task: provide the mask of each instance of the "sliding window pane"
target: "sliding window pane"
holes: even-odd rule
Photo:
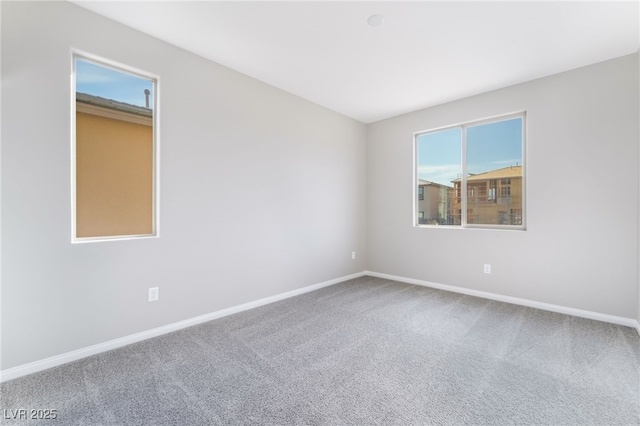
[[[461,145],[462,131],[460,127],[446,130],[433,132],[418,135],[416,139],[417,177],[416,223],[430,225],[461,225],[460,186],[456,183],[461,176],[462,171],[461,158]]]
[[[466,132],[467,180],[467,224],[502,225],[522,225],[523,193],[523,117],[467,127]]]

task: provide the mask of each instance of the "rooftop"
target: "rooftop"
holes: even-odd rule
[[[419,179],[418,182],[418,186],[434,186],[438,187],[451,188],[450,186],[445,185],[430,181],[422,179]]]
[[[153,113],[152,109],[126,103],[114,100],[92,95],[85,93],[76,92],[76,102],[88,104],[129,113],[151,118]]]
[[[482,173],[477,174],[473,174],[467,177],[467,182],[478,181],[493,179],[497,179],[517,177],[522,177],[522,165],[516,165],[514,166],[510,166],[503,168],[489,171]],[[454,182],[458,182],[462,179],[460,178],[451,181]]]

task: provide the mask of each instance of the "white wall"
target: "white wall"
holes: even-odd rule
[[[638,318],[638,158],[639,152],[638,55],[634,54],[594,65],[374,123],[368,126],[368,266],[370,271],[499,294],[627,318]],[[528,138],[527,143],[528,214],[526,231],[507,231],[433,228],[413,228],[412,223],[412,132],[523,110],[527,111]],[[483,275],[483,263],[492,263],[492,275]]]
[[[66,2],[2,2],[2,370],[127,335],[361,271],[366,270],[366,127],[362,124],[152,38]],[[158,74],[161,80],[161,238],[71,245],[70,156],[70,51],[72,47]],[[147,303],[147,287],[160,287],[160,302]],[[351,260],[351,250],[358,251],[358,260]]]

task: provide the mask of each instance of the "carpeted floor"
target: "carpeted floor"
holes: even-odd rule
[[[364,277],[115,350],[1,384],[1,406],[6,418],[14,409],[57,409],[57,420],[2,420],[2,424],[159,425],[309,424],[314,425],[463,425],[560,424],[583,425],[640,425],[640,336],[630,328],[371,277]]]

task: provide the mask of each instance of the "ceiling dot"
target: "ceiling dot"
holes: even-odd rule
[[[378,27],[381,26],[384,22],[384,18],[383,16],[378,14],[373,14],[375,15],[371,15],[367,20],[367,22],[370,26],[374,27]]]

